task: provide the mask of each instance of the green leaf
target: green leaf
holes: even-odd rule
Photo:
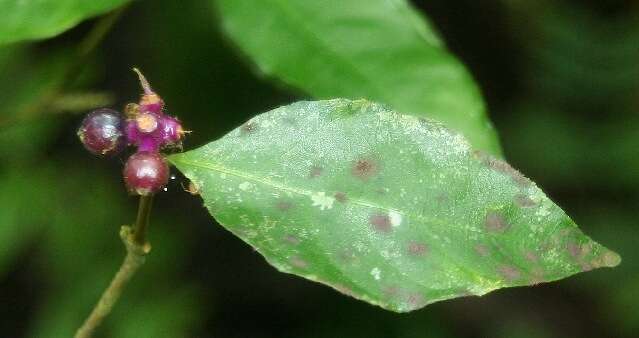
[[[486,108],[480,93],[472,78],[461,63],[449,53],[427,21],[422,17],[404,0],[324,0],[318,1],[296,0],[216,0],[225,30],[259,67],[262,72],[275,77],[320,99],[343,97],[355,99],[365,98],[387,104],[401,112],[436,119],[463,133],[475,147],[498,156],[501,152],[496,134],[486,115]]]
[[[533,183],[506,163],[482,152],[474,151],[462,136],[433,121],[396,113],[380,105],[363,100],[339,100],[300,102],[259,115],[219,140],[192,151],[171,156],[170,160],[198,187],[209,211],[221,224],[255,248],[277,269],[329,285],[344,293],[390,310],[401,312],[410,311],[437,301],[468,295],[481,295],[503,287],[530,285],[560,279],[579,272],[603,266],[615,266],[621,261],[617,254],[592,241],[580,231],[574,222]]]
[[[97,1],[75,0],[31,0],[27,1],[5,0],[0,0],[0,45],[26,40],[40,39],[55,36],[74,26],[84,19],[99,15],[115,8],[127,2],[127,0],[101,0]]]

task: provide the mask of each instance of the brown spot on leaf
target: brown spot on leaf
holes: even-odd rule
[[[533,207],[537,205],[537,203],[531,199],[531,198],[524,194],[519,194],[514,197],[514,203],[520,207],[527,208]]]
[[[374,191],[377,193],[381,195],[386,195],[384,194],[388,193],[389,188],[388,190],[388,188],[378,188]]]
[[[308,263],[304,260],[299,257],[295,256],[291,257],[289,261],[290,261],[291,265],[297,268],[304,269],[308,267]]]
[[[490,253],[489,249],[486,245],[482,244],[478,244],[474,246],[474,250],[482,257],[486,257],[490,255]]]
[[[381,292],[383,297],[387,299],[392,299],[397,298],[400,293],[400,288],[396,286],[392,285],[390,286],[386,286],[382,288]]]
[[[441,192],[437,194],[436,199],[439,204],[444,204],[448,202],[449,201],[449,197],[448,193],[445,192]]]
[[[509,229],[510,225],[504,218],[501,214],[495,211],[488,211],[485,220],[485,229],[490,232],[497,233],[502,233]]]
[[[379,232],[388,233],[392,230],[392,224],[389,216],[385,214],[375,214],[370,216],[369,221],[372,226]]]
[[[582,266],[587,264],[583,259],[591,252],[592,248],[592,243],[579,244],[573,240],[569,240],[566,244],[566,249],[570,256],[578,262]]]
[[[428,248],[426,244],[414,241],[410,241],[408,245],[408,253],[413,256],[422,256],[428,253]]]
[[[516,267],[508,265],[502,265],[497,268],[498,273],[508,282],[512,282],[521,278],[521,273]]]
[[[415,309],[420,308],[428,304],[427,303],[425,296],[423,294],[415,292],[408,295],[407,300],[408,305],[412,308]]]
[[[315,178],[321,176],[323,171],[323,168],[315,165],[311,167],[309,174],[309,178]]]
[[[562,237],[565,237],[576,234],[575,233],[575,229],[571,228],[564,228],[559,231],[559,235]]]
[[[355,297],[355,293],[349,288],[345,286],[340,284],[337,284],[332,287],[339,292],[348,296]]]
[[[572,241],[571,241],[566,244],[566,248],[569,253],[573,258],[578,259],[582,257],[582,250],[580,245]]]
[[[580,262],[580,264],[579,264],[583,272],[589,271],[593,269],[593,266],[590,264],[586,262]]]
[[[348,199],[346,194],[342,192],[336,192],[334,195],[334,197],[338,202],[343,203],[347,202]]]
[[[293,235],[289,234],[288,234],[284,236],[284,241],[288,243],[293,245],[297,245],[301,243],[301,240],[297,237]]]
[[[353,251],[353,250],[347,248],[347,249],[340,250],[338,254],[338,258],[342,261],[348,263],[352,263],[356,258],[355,254]]]
[[[537,255],[534,252],[530,251],[526,251],[524,255],[526,259],[527,260],[532,263],[536,263],[539,259]]]
[[[376,161],[369,158],[363,158],[356,161],[353,165],[351,171],[352,175],[358,178],[363,180],[367,180],[377,174],[379,169],[379,165]]]
[[[538,266],[534,267],[531,272],[531,278],[529,282],[534,285],[540,284],[541,283],[545,281],[544,276],[544,271],[542,267]]]
[[[488,154],[482,151],[475,151],[474,153],[475,157],[479,159],[483,164],[492,169],[496,171],[510,176],[513,181],[522,187],[526,187],[531,186],[532,182],[522,174],[507,163]]]
[[[287,211],[293,208],[293,204],[291,202],[285,201],[278,201],[276,205],[276,208],[281,211]]]

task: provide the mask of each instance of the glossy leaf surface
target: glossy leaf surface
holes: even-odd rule
[[[0,45],[25,40],[31,40],[51,37],[71,28],[83,20],[106,12],[127,2],[127,0],[101,0],[97,1],[77,0],[29,0],[25,1],[9,0],[0,0]]]
[[[473,150],[463,137],[430,120],[399,114],[367,100],[339,100],[300,102],[259,115],[219,140],[192,151],[171,156],[170,160],[197,186],[209,211],[221,224],[255,248],[277,269],[329,285],[346,294],[393,311],[410,311],[441,300],[470,295],[481,295],[502,287],[529,285],[560,279],[585,270],[619,264],[619,256],[586,237],[570,218],[533,183],[503,161]]]
[[[471,76],[460,62],[448,52],[442,42],[426,20],[404,0],[257,0],[220,0],[213,3],[218,7],[225,30],[240,47],[257,64],[261,71],[320,99],[342,97],[354,99],[365,98],[387,104],[401,112],[435,119],[464,134],[476,148],[499,156],[500,149],[496,134],[486,115],[483,99]]]

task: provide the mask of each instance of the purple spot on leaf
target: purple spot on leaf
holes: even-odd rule
[[[532,182],[517,170],[513,168],[507,163],[481,151],[475,151],[474,153],[475,157],[479,159],[482,163],[493,170],[509,176],[516,183],[522,187],[526,187],[531,186]]]
[[[339,257],[340,261],[347,263],[352,263],[356,258],[355,253],[350,249],[342,249],[344,250],[340,250],[338,254],[338,259]]]
[[[346,295],[348,296],[355,297],[355,293],[349,288],[345,286],[340,284],[337,284],[332,287],[341,293]]]
[[[391,220],[389,216],[385,214],[375,214],[370,216],[369,221],[372,226],[379,232],[385,233],[389,233],[392,229],[392,225]]]
[[[428,248],[426,244],[414,241],[411,241],[408,246],[408,253],[413,256],[422,256],[428,253]]]
[[[581,246],[575,242],[569,241],[566,246],[567,250],[572,257],[577,259],[581,258],[582,254]]]
[[[397,298],[400,293],[400,288],[396,286],[392,285],[393,286],[386,286],[382,288],[381,292],[383,297],[387,299],[392,299]]]
[[[286,211],[290,210],[293,206],[292,203],[291,203],[287,201],[278,201],[276,205],[276,208],[281,211]]]
[[[514,200],[515,204],[519,206],[524,208],[528,208],[533,207],[537,205],[537,203],[535,202],[527,196],[523,194],[519,194],[514,197]]]
[[[304,260],[299,257],[295,256],[294,256],[289,260],[292,266],[300,269],[304,269],[308,267],[308,263]]]
[[[490,232],[497,233],[502,233],[506,231],[511,226],[506,221],[503,216],[499,213],[494,211],[488,211],[485,220],[485,229]]]
[[[297,245],[300,244],[301,240],[297,237],[293,235],[289,234],[288,234],[284,236],[284,241],[288,243],[293,245]]]
[[[312,166],[309,173],[309,178],[315,178],[321,176],[323,171],[323,168],[318,166]]]
[[[490,253],[489,249],[486,245],[482,244],[477,244],[476,246],[475,244],[474,250],[482,257],[486,257],[490,255]]]
[[[364,158],[365,159],[360,159],[355,162],[352,167],[351,171],[352,175],[362,180],[367,180],[377,174],[379,167],[378,163],[372,159]]]
[[[420,308],[426,305],[427,305],[427,303],[426,299],[423,294],[419,293],[410,293],[407,298],[407,302],[410,307],[410,308],[415,309]]]
[[[342,192],[336,192],[334,195],[334,197],[338,202],[343,203],[347,202],[348,199],[346,194]]]
[[[502,278],[506,280],[508,282],[512,282],[517,280],[520,279],[521,275],[520,271],[515,267],[508,265],[502,265],[497,268],[498,273],[500,274]]]
[[[539,258],[538,257],[534,252],[530,251],[526,251],[524,257],[525,255],[526,260],[527,260],[530,262],[534,263],[538,262]]]

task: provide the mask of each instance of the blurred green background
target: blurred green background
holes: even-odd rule
[[[635,337],[639,329],[639,229],[636,224],[639,176],[639,5],[634,1],[423,0],[412,3],[430,19],[453,53],[464,62],[481,87],[508,161],[533,180],[593,238],[622,255],[623,263],[615,269],[600,269],[546,285],[500,290],[486,296],[440,302],[410,314],[395,314],[343,296],[330,288],[275,271],[260,255],[213,221],[198,198],[183,191],[184,178],[176,172],[167,192],[157,196],[149,236],[154,248],[145,266],[134,279],[112,315],[100,330],[98,337],[445,337]],[[127,102],[137,100],[140,90],[131,66],[139,66],[166,101],[169,112],[178,116],[192,132],[184,144],[187,150],[220,137],[255,114],[307,96],[264,77],[221,31],[219,21],[211,1],[134,1],[125,10],[92,55],[79,64],[76,48],[101,17],[88,20],[52,39],[0,46],[0,337],[70,337],[89,312],[125,255],[117,234],[120,225],[133,222],[137,199],[126,194],[120,174],[124,157],[106,160],[89,156],[74,134],[84,112],[102,104],[119,109]],[[67,70],[76,69],[79,77],[61,90]]]

